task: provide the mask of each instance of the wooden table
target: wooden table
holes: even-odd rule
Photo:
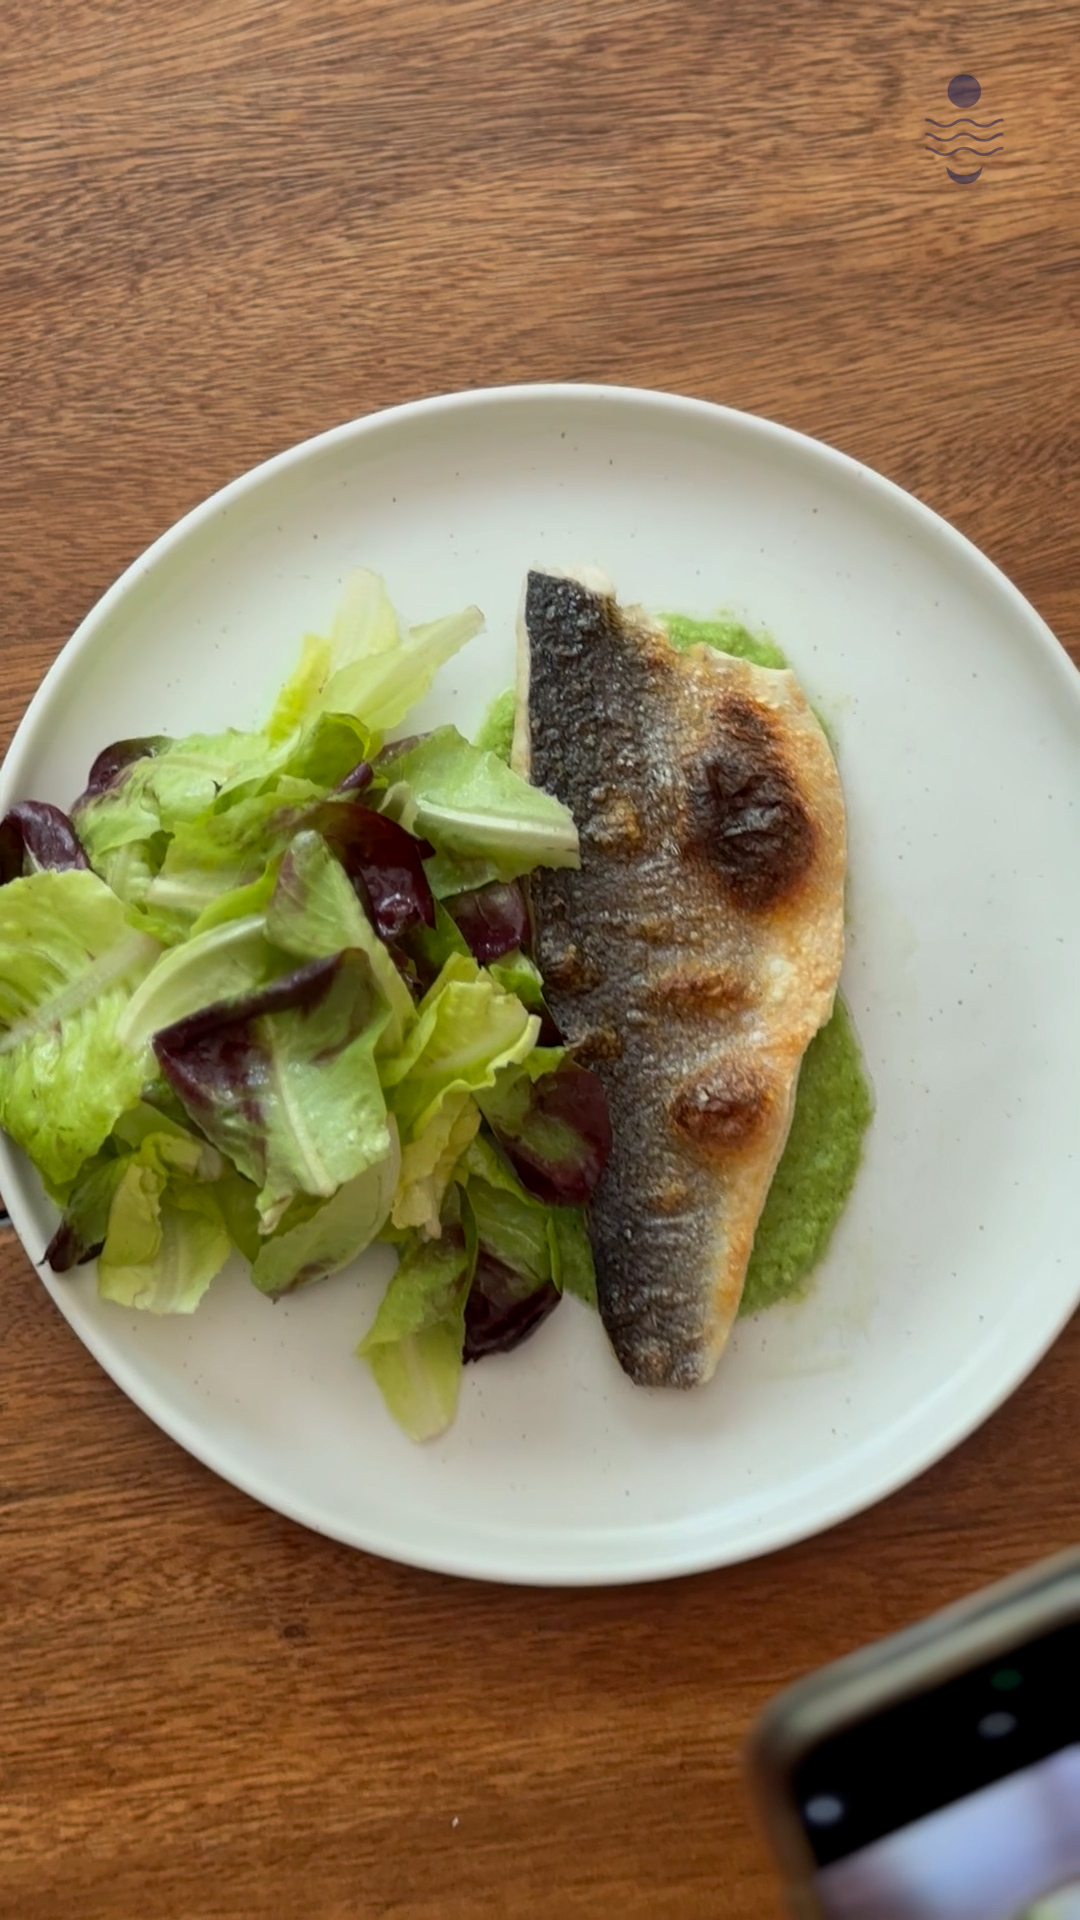
[[[153,537],[213,488],[279,448],[341,420],[419,394],[488,383],[571,378],[673,388],[772,416],[836,444],[916,492],[985,548],[1075,650],[1079,642],[1080,127],[1074,9],[1060,3],[892,6],[873,0],[339,0],[7,0],[0,23],[0,132],[5,188],[0,266],[5,456],[0,467],[0,724],[5,744],[42,672],[99,593]],[[13,1920],[454,1920],[458,1916],[772,1916],[777,1900],[739,1776],[738,1743],[768,1695],[801,1672],[1076,1537],[1080,1330],[1075,1324],[1016,1397],[955,1455],[869,1515],[765,1562],[653,1588],[566,1594],[474,1586],[388,1566],[305,1533],[220,1483],[154,1429],[81,1350],[8,1234],[0,1258],[0,1603],[0,1914]],[[924,117],[950,118],[945,86],[958,69],[982,78],[981,117],[1003,117],[1004,149],[967,188],[924,151]]]

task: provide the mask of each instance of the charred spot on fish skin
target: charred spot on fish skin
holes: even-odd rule
[[[575,943],[548,942],[542,939],[540,943],[541,970],[547,984],[567,993],[585,993],[602,983],[603,972],[582,953]]]
[[[684,1213],[693,1203],[694,1195],[690,1186],[683,1180],[673,1178],[655,1188],[651,1196],[652,1205],[658,1213],[672,1215]]]
[[[573,1052],[576,1062],[583,1066],[591,1066],[599,1062],[619,1060],[624,1052],[623,1038],[613,1026],[590,1028],[574,1045]]]
[[[813,861],[816,843],[815,829],[774,738],[768,719],[744,699],[731,695],[717,711],[718,744],[702,759],[692,801],[691,839],[695,849],[708,854],[737,904],[745,910],[767,910],[798,885]]]
[[[659,976],[650,983],[646,996],[649,1006],[670,1018],[693,1018],[703,1014],[715,1015],[724,1012],[736,1012],[747,1005],[750,989],[748,983],[736,970],[702,965]]]
[[[752,1064],[744,1061],[730,1060],[712,1063],[692,1080],[684,1083],[672,1101],[670,1111],[673,1124],[685,1137],[706,1153],[714,1149],[726,1153],[748,1143],[766,1119],[772,1103],[772,1093],[768,1083]]]
[[[633,855],[640,849],[644,839],[641,819],[630,795],[615,791],[581,827],[581,840],[605,853]]]

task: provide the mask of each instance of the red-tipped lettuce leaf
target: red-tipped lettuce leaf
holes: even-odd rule
[[[516,882],[494,882],[486,886],[447,897],[443,904],[456,923],[475,958],[483,964],[527,946],[532,935],[524,893]]]
[[[463,1357],[466,1362],[478,1360],[492,1354],[509,1352],[529,1338],[560,1302],[562,1295],[550,1281],[538,1286],[523,1279],[481,1248],[465,1309],[465,1331]]]
[[[391,1152],[392,1139],[373,1055],[389,1013],[367,955],[358,950],[348,950],[332,958],[313,961],[242,999],[208,1008],[156,1034],[153,1046],[159,1065],[197,1127],[260,1189],[258,1205],[264,1232],[273,1229],[297,1193],[325,1198]]]
[[[597,1074],[566,1059],[553,1071],[531,1082],[526,1072],[507,1077],[504,1085],[476,1096],[484,1116],[525,1189],[550,1205],[581,1205],[589,1200],[603,1174],[611,1149],[611,1126],[604,1087]]]
[[[362,792],[370,785],[373,778],[372,764],[366,760],[361,760],[338,782],[335,792],[342,794],[349,794]]]
[[[45,870],[85,869],[89,864],[68,817],[61,809],[49,803],[30,801],[16,804],[0,824],[0,886],[31,872]]]
[[[357,802],[330,801],[312,810],[305,822],[323,835],[353,882],[361,884],[377,931],[385,941],[395,941],[413,925],[435,925],[434,901],[423,866],[424,845],[394,821]]]
[[[123,1171],[123,1162],[108,1144],[100,1153],[84,1164],[69,1196],[63,1217],[45,1251],[44,1258],[56,1274],[64,1273],[97,1257],[105,1242],[111,1205]]]
[[[130,766],[143,759],[155,757],[174,744],[169,736],[149,736],[114,742],[99,753],[91,766],[86,787],[75,803],[75,809],[97,798],[115,786]]]

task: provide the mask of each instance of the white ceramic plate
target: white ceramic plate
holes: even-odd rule
[[[527,1582],[601,1583],[670,1575],[756,1555],[826,1527],[894,1490],[956,1444],[1016,1387],[1061,1328],[1080,1294],[1080,1184],[1076,1157],[1080,1046],[1075,983],[1080,931],[1080,681],[1041,620],[990,563],[931,512],[850,459],[777,426],[693,401],[618,389],[539,387],[464,394],[403,407],[327,433],[239,479],[164,535],[103,598],[50,671],[12,746],[0,795],[71,802],[97,749],[116,737],[258,722],[307,628],[326,629],[344,573],[358,563],[383,571],[399,609],[414,622],[477,600],[489,630],[448,667],[423,716],[471,727],[510,674],[520,578],[530,565],[599,561],[627,600],[704,615],[723,607],[773,632],[837,732],[850,817],[850,944],[844,980],[875,1085],[878,1108],[858,1186],[809,1301],[741,1324],[711,1386],[686,1397],[636,1390],[618,1372],[597,1322],[573,1300],[519,1353],[468,1369],[457,1426],[436,1444],[414,1448],[394,1429],[354,1351],[390,1263],[383,1256],[275,1307],[229,1271],[191,1320],[155,1320],[97,1301],[92,1272],[43,1281],[78,1334],[125,1392],[184,1447],[261,1501],[329,1535],[394,1558],[456,1573]],[[31,1258],[47,1243],[53,1216],[25,1162],[0,1150],[0,1186]]]

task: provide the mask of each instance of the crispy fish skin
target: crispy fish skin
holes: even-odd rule
[[[619,608],[612,593],[567,576],[529,573],[520,618],[514,765],[569,806],[580,830],[581,871],[539,871],[531,883],[537,954],[555,1020],[607,1087],[614,1137],[612,1155],[589,1212],[601,1314],[617,1359],[640,1384],[691,1387],[711,1377],[736,1316],[757,1223],[788,1133],[802,1054],[832,1009],[842,959],[846,833],[843,797],[832,751],[794,676],[696,646],[681,653],[638,611]]]

